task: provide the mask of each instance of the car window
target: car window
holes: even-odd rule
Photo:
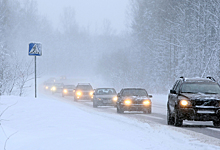
[[[186,83],[182,84],[181,92],[184,93],[205,93],[216,94],[220,94],[220,88],[218,84],[216,83]]]
[[[115,95],[116,93],[117,92],[113,89],[104,88],[102,89],[97,89],[96,92],[97,95]]]
[[[76,87],[73,85],[65,85],[64,88],[73,89]]]
[[[122,96],[148,96],[147,92],[145,91],[147,90],[141,89],[127,89],[123,91]]]
[[[93,90],[92,86],[90,85],[79,85],[78,84],[77,89],[82,90]]]

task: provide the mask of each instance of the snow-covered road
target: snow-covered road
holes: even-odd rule
[[[158,122],[165,122],[164,117],[161,117],[164,110],[162,106],[163,102],[154,107],[153,108],[153,115],[139,113],[117,114],[115,108],[109,107],[104,107],[95,109],[91,107],[91,102],[85,101],[77,102],[73,102],[70,97],[63,98],[59,95],[40,95],[38,99],[30,98],[23,98],[11,96],[2,96],[0,100],[0,110],[1,112],[10,105],[15,104],[6,110],[1,117],[0,142],[0,149],[15,150],[66,150],[79,149],[86,150],[91,149],[98,150],[129,149],[131,150],[136,149],[140,150],[149,149],[164,149],[178,149],[189,150],[194,149],[213,150],[220,149],[220,139],[215,138],[185,129],[165,125]],[[154,95],[154,99],[158,98]]]

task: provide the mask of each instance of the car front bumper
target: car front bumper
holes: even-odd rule
[[[121,106],[122,110],[127,111],[147,111],[147,110],[151,109],[151,105],[147,105],[147,106],[140,104],[135,104],[129,105],[121,104],[122,108]]]
[[[203,121],[220,121],[220,108],[180,108],[178,111],[178,115],[180,119],[185,120]]]
[[[80,96],[76,96],[75,95],[76,99],[81,100],[92,100],[93,98],[89,95],[84,95]]]

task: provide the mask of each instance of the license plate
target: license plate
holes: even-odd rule
[[[214,114],[216,112],[213,110],[198,110],[197,113],[202,114]]]
[[[103,103],[111,103],[111,100],[104,100]]]

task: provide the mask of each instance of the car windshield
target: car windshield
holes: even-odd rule
[[[70,89],[74,89],[76,87],[73,85],[65,85],[64,88]]]
[[[127,89],[123,91],[122,96],[148,96],[147,92],[145,91],[147,90],[141,89]]]
[[[116,93],[115,89],[109,88],[105,88],[101,89],[97,89],[96,92],[97,95],[116,95]]]
[[[181,92],[184,93],[205,93],[210,94],[208,93],[213,94],[220,94],[220,88],[218,84],[216,83],[184,83],[182,86]]]
[[[77,89],[82,90],[93,90],[92,86],[90,85],[79,85],[78,84]]]
[[[56,83],[58,84],[54,84],[54,86],[59,87],[63,87],[63,84],[61,83]]]

